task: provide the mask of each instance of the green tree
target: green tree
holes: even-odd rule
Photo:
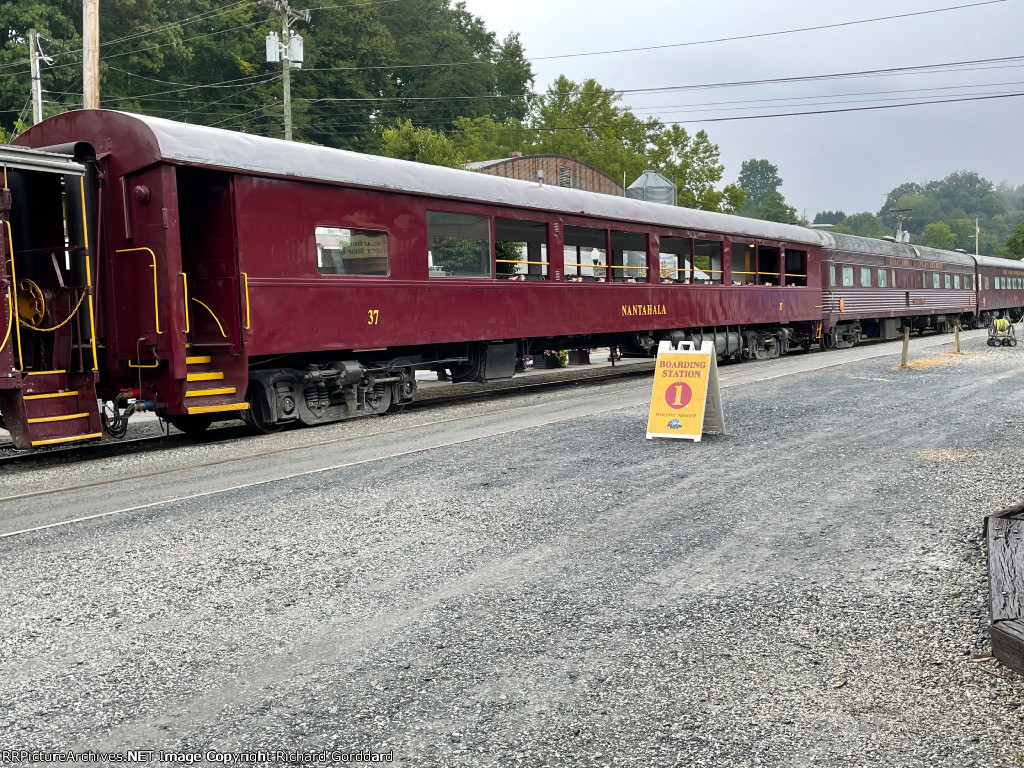
[[[931,222],[924,228],[921,239],[923,244],[929,247],[947,250],[952,250],[956,244],[958,239],[946,222]]]
[[[462,157],[449,138],[443,133],[426,128],[416,128],[410,120],[402,120],[394,127],[383,129],[381,133],[380,152],[384,156],[455,168],[461,168],[464,164]]]
[[[1021,222],[1009,236],[1006,241],[999,249],[998,255],[1004,258],[1017,259],[1019,260],[1024,259],[1024,222]]]
[[[847,217],[837,225],[833,227],[832,231],[842,233],[874,238],[881,238],[891,234],[889,229],[879,217],[869,212],[861,212]]]
[[[765,159],[752,159],[742,162],[737,185],[746,192],[746,207],[750,210],[755,209],[760,203],[771,195],[777,193],[782,184],[782,180],[778,173],[778,167]]]
[[[514,151],[529,153],[536,140],[536,133],[514,118],[499,123],[489,116],[474,118],[458,117],[454,122],[454,129],[450,135],[453,144],[468,161],[480,161],[504,158]]]
[[[724,173],[718,146],[712,143],[704,129],[691,136],[682,126],[675,124],[663,128],[654,135],[651,150],[648,155],[649,165],[674,181],[678,186],[677,201],[682,206],[699,209],[735,213],[743,206],[746,193],[735,184],[727,184],[722,189],[717,188]]]
[[[749,204],[742,209],[749,212],[746,214],[753,218],[790,224],[797,224],[798,220],[795,208],[787,204],[781,193],[777,191],[767,195],[751,209]]]
[[[838,210],[836,211],[821,211],[816,214],[813,221],[814,224],[838,224],[846,218],[846,214],[842,211]]]
[[[398,57],[391,79],[397,101],[384,103],[379,110],[384,123],[399,116],[411,119],[418,125],[448,128],[458,116],[472,118],[488,115],[500,121],[525,115],[528,107],[527,97],[534,77],[517,36],[512,35],[499,43],[480,18],[469,13],[461,1],[451,5],[450,0],[404,0],[400,3],[370,4],[395,41]]]
[[[646,167],[646,152],[661,124],[654,118],[642,120],[616,104],[622,98],[593,79],[578,84],[561,75],[537,101],[530,123],[538,135],[531,150],[535,154],[556,154],[568,156],[593,166],[615,179],[621,179],[625,173],[628,182],[639,176]]]

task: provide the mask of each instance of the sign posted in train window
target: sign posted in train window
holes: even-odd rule
[[[704,431],[725,434],[724,412],[722,408],[714,342],[703,342],[699,350],[690,342],[680,342],[676,348],[667,340],[659,344],[646,438],[662,437],[700,441]]]

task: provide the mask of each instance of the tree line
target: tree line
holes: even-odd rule
[[[910,232],[912,243],[949,250],[961,249],[974,254],[977,223],[977,245],[979,254],[1016,259],[1024,258],[1024,185],[1014,186],[1004,181],[997,185],[972,171],[956,171],[941,179],[923,183],[909,182],[899,185],[888,193],[882,206],[876,213],[864,212],[848,215],[841,211],[822,211],[815,216],[814,224],[833,224],[832,231],[872,237],[892,236],[898,224],[898,211],[904,212],[903,230]]]
[[[292,73],[294,137],[299,141],[460,167],[469,161],[505,158],[512,152],[567,155],[627,184],[651,168],[677,184],[677,204],[793,224],[806,224],[782,195],[779,168],[764,158],[744,161],[736,183],[725,183],[719,148],[707,134],[632,113],[614,91],[591,79],[578,83],[560,76],[542,94],[534,94],[534,72],[516,33],[500,39],[461,3],[448,0],[318,0],[309,20],[294,27],[305,40],[303,69]],[[101,13],[101,105],[105,107],[273,136],[283,135],[281,65],[266,63],[264,36],[281,28],[281,16],[253,0],[102,0]],[[905,223],[915,243],[973,251],[974,219],[980,220],[980,253],[1021,258],[1024,254],[1024,186],[994,185],[973,172],[963,171],[934,182],[902,184],[890,192],[878,213],[819,212],[813,223],[834,225],[833,230],[874,237],[893,234],[895,209],[913,209]],[[0,4],[0,141],[24,131],[29,111],[28,29],[36,28],[49,61],[43,66],[44,116],[81,107],[81,1],[10,0]]]

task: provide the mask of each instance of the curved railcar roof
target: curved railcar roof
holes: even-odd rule
[[[807,228],[671,206],[394,159],[257,136],[152,117],[105,110],[84,110],[51,117],[19,138],[24,143],[37,147],[73,141],[91,141],[98,152],[108,151],[119,157],[122,171],[132,171],[163,161],[286,177],[338,183],[440,197],[460,199],[716,233],[726,233],[758,239],[782,240],[816,246],[822,244],[819,232]]]
[[[953,264],[970,268],[974,267],[974,256],[921,246],[826,231],[821,231],[823,248],[858,253],[862,253]]]
[[[1024,262],[1018,260],[978,255],[974,257],[980,266],[1024,271]]]
[[[69,155],[43,151],[20,146],[0,145],[0,166],[17,169],[51,171],[69,175],[84,175],[86,168]]]

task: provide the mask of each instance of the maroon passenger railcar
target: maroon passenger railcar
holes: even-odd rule
[[[983,256],[976,256],[978,275],[978,293],[979,317],[982,323],[987,324],[994,318],[1004,317],[1016,322],[1024,316],[1024,262]]]
[[[266,431],[294,421],[311,424],[386,410],[413,397],[416,368],[449,368],[458,379],[511,377],[517,358],[542,350],[610,344],[642,352],[652,350],[660,338],[712,338],[723,355],[766,357],[815,342],[822,323],[819,233],[804,228],[689,210],[107,111],[82,111],[53,117],[21,136],[19,144],[67,149],[74,144],[91,169],[88,192],[96,230],[89,260],[97,279],[95,335],[100,397],[112,400],[125,389],[183,428],[204,428],[212,419],[242,415]],[[41,264],[29,238],[13,245],[15,263]],[[46,380],[53,396],[71,388],[69,365]],[[95,437],[67,421],[59,441]],[[39,444],[31,426],[18,438],[23,446]],[[38,328],[62,319],[56,306]]]
[[[974,323],[977,299],[975,258],[965,254],[900,243],[822,231],[823,308],[825,312],[824,347],[842,347],[853,346],[861,338],[895,339],[906,325],[920,332],[931,329],[946,333],[955,324],[970,328]]]

